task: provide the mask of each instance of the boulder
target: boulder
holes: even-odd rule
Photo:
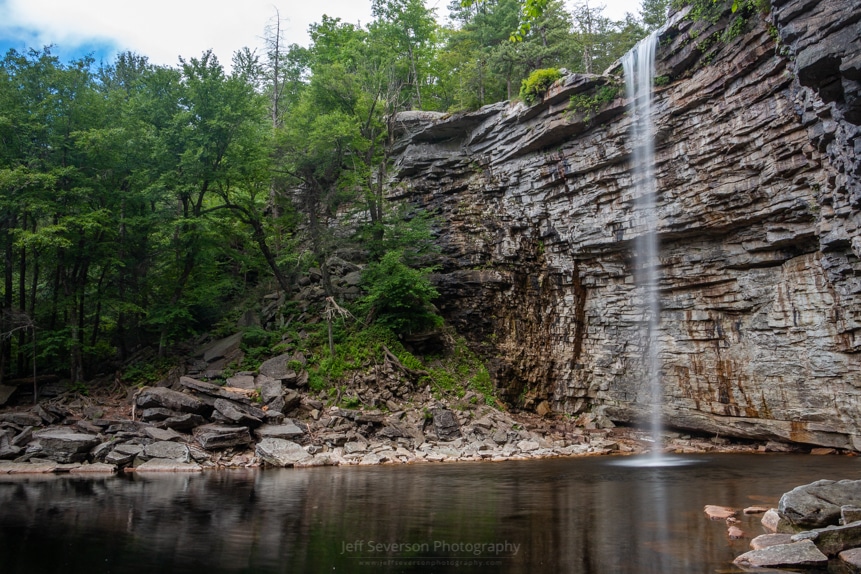
[[[452,440],[461,436],[460,426],[457,418],[453,412],[447,409],[441,408],[432,409],[434,430],[440,440],[447,441]]]
[[[8,400],[17,389],[17,387],[15,386],[0,385],[0,406],[5,405]]]
[[[64,429],[49,429],[34,434],[34,438],[38,441],[41,446],[40,457],[55,461],[59,463],[67,463],[80,462],[86,460],[90,450],[101,442],[100,436],[75,432]]]
[[[210,363],[235,353],[239,349],[243,335],[244,334],[240,332],[210,343],[201,348],[196,352],[196,356],[201,356],[205,362]]]
[[[820,480],[807,485],[797,487],[781,497],[778,508],[778,513],[796,527],[809,529],[820,528],[830,525],[837,525],[841,517],[841,507],[847,505],[856,506],[861,505],[861,480]]]
[[[245,405],[219,398],[215,400],[214,407],[226,420],[232,423],[250,426],[257,426],[261,425],[266,417],[266,413],[258,408]]]
[[[255,451],[256,455],[268,464],[279,467],[289,467],[312,458],[310,454],[297,443],[283,439],[268,437],[261,440],[257,445]]]
[[[248,445],[253,441],[247,427],[243,426],[237,426],[213,424],[209,424],[198,427],[194,429],[194,437],[205,450],[219,450],[234,447]]]
[[[199,399],[188,394],[176,391],[166,388],[157,387],[155,388],[146,388],[141,391],[136,400],[136,405],[141,408],[147,409],[152,408],[161,408],[184,413],[190,413],[208,416],[211,412],[211,407]]]
[[[264,404],[268,404],[283,395],[284,389],[281,381],[264,375],[258,375],[255,381],[255,387],[259,390],[261,398]]]
[[[141,420],[145,422],[158,422],[179,415],[179,412],[160,407],[153,408],[144,409],[141,413]]]
[[[183,444],[175,442],[163,441],[159,441],[145,446],[143,450],[143,455],[148,459],[168,459],[186,463],[189,459],[188,448]]]
[[[132,463],[137,456],[142,453],[144,447],[141,445],[124,443],[117,445],[104,457],[104,462],[108,464],[120,466],[126,466]]]
[[[793,542],[798,542],[804,540],[811,540],[817,547],[820,551],[828,556],[835,556],[844,550],[861,546],[861,521],[845,524],[847,525],[828,526],[823,528],[806,531],[796,534],[792,538]]]
[[[779,515],[776,509],[772,508],[765,512],[762,517],[761,522],[764,528],[774,533],[781,532],[779,533],[795,532],[795,530],[789,522],[789,521]]]
[[[539,449],[540,447],[539,443],[535,441],[526,440],[522,440],[517,443],[517,447],[524,452],[531,452]]]
[[[363,456],[359,463],[359,465],[363,466],[367,466],[378,465],[381,463],[381,457],[376,453],[371,452]]]
[[[856,521],[861,520],[861,508],[855,506],[845,505],[841,507],[841,515],[840,524],[848,524]]]
[[[828,558],[809,540],[799,542],[770,546],[757,550],[752,550],[737,557],[733,563],[747,567],[798,567],[823,566],[827,564]]]
[[[170,417],[162,421],[162,425],[166,428],[175,430],[176,431],[186,431],[191,430],[199,426],[206,424],[206,419],[199,415],[191,413]]]
[[[23,449],[12,442],[16,434],[15,430],[0,428],[0,459],[9,458],[15,458]]]
[[[344,444],[344,454],[358,454],[367,452],[367,444],[357,441],[350,441]]]
[[[264,361],[258,370],[259,374],[280,381],[295,381],[297,376],[295,371],[287,365],[293,360],[293,355],[289,353],[285,353]]]
[[[855,549],[845,550],[838,555],[839,559],[846,564],[854,569],[854,571],[861,571],[861,548],[853,548]]]
[[[8,422],[22,427],[27,426],[41,426],[43,422],[42,418],[33,413],[27,412],[10,412],[6,413],[0,414],[0,422]]]

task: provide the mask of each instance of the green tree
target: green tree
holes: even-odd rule
[[[386,327],[398,334],[407,334],[423,332],[437,327],[443,322],[431,303],[439,294],[429,281],[429,275],[433,268],[415,269],[410,267],[404,262],[403,253],[399,251],[390,251],[378,262],[368,265],[363,274],[363,286],[367,293],[359,305],[368,315],[368,320]]]
[[[668,10],[670,4],[670,0],[642,0],[640,10],[640,16],[644,27],[646,31],[650,32],[659,28],[666,22]]]

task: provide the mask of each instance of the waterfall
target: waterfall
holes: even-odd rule
[[[662,424],[661,414],[663,399],[659,352],[658,332],[660,316],[660,306],[658,289],[659,277],[659,248],[657,232],[655,161],[654,152],[654,128],[652,116],[652,109],[655,53],[659,34],[654,32],[642,40],[623,57],[622,62],[626,84],[626,93],[632,118],[631,134],[633,153],[632,180],[635,187],[635,220],[639,229],[635,245],[634,261],[637,285],[642,294],[644,320],[642,339],[645,345],[644,359],[651,411],[650,416],[650,430],[654,446],[652,450],[653,458],[660,457],[662,448],[661,430]]]

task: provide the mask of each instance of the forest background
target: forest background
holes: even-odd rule
[[[372,0],[373,20],[365,27],[326,17],[310,27],[311,45],[287,44],[277,16],[265,30],[265,51],[237,50],[228,69],[211,52],[180,58],[178,66],[151,65],[146,55],[126,52],[107,65],[89,57],[61,63],[50,47],[8,52],[0,63],[0,251],[4,260],[0,292],[0,381],[52,372],[84,392],[89,379],[105,372],[144,383],[154,379],[200,333],[230,333],[243,310],[258,307],[265,294],[279,289],[288,298],[277,326],[246,326],[246,368],[290,338],[303,340],[321,386],[350,359],[336,356],[334,347],[369,333],[395,347],[398,335],[440,328],[442,322],[432,304],[436,293],[427,276],[437,265],[433,214],[410,212],[386,202],[392,114],[405,110],[462,111],[517,98],[535,70],[600,73],[665,19],[668,0],[643,0],[638,13],[616,22],[584,1],[567,10],[560,0],[543,1],[540,15],[524,19],[524,3],[514,0],[450,3],[450,24],[442,25],[421,0]],[[344,248],[362,252],[364,264],[359,297],[335,301],[324,263]],[[325,297],[309,305],[289,300],[299,284],[319,272]],[[141,348],[154,350],[141,361]]]

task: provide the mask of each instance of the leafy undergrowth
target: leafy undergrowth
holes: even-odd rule
[[[295,321],[277,333],[254,327],[245,332],[242,348],[244,353],[243,362],[230,366],[229,372],[256,371],[263,360],[278,354],[288,352],[302,358],[292,365],[296,370],[307,369],[309,389],[328,396],[336,396],[359,377],[366,381],[375,368],[388,362],[394,362],[418,389],[429,387],[436,398],[463,399],[470,391],[469,401],[474,404],[479,403],[498,406],[489,372],[484,363],[451,328],[444,326],[424,335],[435,342],[431,351],[418,352],[387,327],[377,324],[366,326],[355,321],[335,320],[332,325],[332,347],[329,343],[329,326],[326,321],[314,318],[303,322]],[[349,406],[349,396],[344,395],[343,406]]]

